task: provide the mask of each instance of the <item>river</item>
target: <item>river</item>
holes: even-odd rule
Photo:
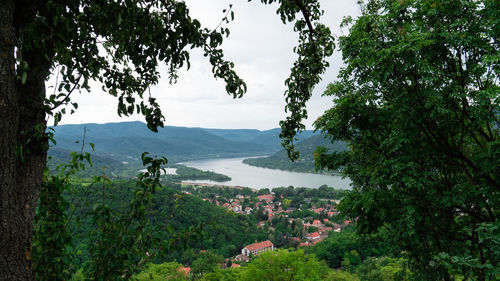
[[[179,163],[180,164],[199,169],[211,171],[229,176],[232,180],[225,182],[215,182],[208,180],[194,180],[189,182],[216,184],[250,187],[255,189],[279,187],[284,186],[305,187],[316,188],[322,185],[327,185],[337,189],[350,189],[350,179],[343,179],[339,176],[333,176],[305,173],[290,172],[286,171],[256,167],[245,164],[242,161],[248,157],[242,158],[229,158],[211,159],[190,161]]]

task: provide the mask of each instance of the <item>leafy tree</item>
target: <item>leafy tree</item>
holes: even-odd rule
[[[341,263],[344,268],[348,270],[352,269],[352,267],[359,266],[357,265],[361,264],[361,259],[357,251],[356,250],[352,250],[348,252],[345,252],[343,258],[343,259]]]
[[[75,91],[90,90],[89,81],[98,81],[104,90],[118,99],[118,115],[129,115],[135,112],[144,114],[149,129],[156,131],[158,126],[163,126],[163,116],[156,100],[147,93],[150,86],[158,83],[160,76],[158,68],[161,60],[166,66],[170,83],[177,80],[177,70],[185,65],[189,68],[189,48],[198,48],[204,51],[212,67],[213,75],[225,81],[227,92],[234,97],[241,97],[246,90],[246,85],[233,70],[233,63],[225,60],[220,46],[224,36],[230,34],[223,24],[216,31],[203,28],[197,20],[191,18],[184,2],[176,0],[138,0],[116,1],[89,0],[81,1],[33,0],[4,0],[0,8],[0,200],[0,280],[34,280],[31,258],[33,219],[45,169],[48,143],[52,136],[47,131],[47,116],[53,116],[56,124],[65,112],[61,105],[69,105],[76,109],[78,105],[71,102],[70,96]],[[318,22],[322,13],[317,1],[298,1],[260,0],[266,4],[276,2],[280,4],[277,12],[284,23],[295,22],[295,29],[299,35],[299,42],[295,50],[298,57],[291,70],[290,78],[284,81],[288,88],[286,98],[289,103],[286,108],[290,115],[282,124],[286,147],[293,147],[293,131],[304,128],[299,122],[308,115],[304,108],[306,100],[311,96],[313,87],[317,83],[328,64],[324,58],[332,54],[333,42],[329,29]],[[59,72],[58,84],[52,93],[46,93],[45,82],[50,72]],[[234,15],[228,11],[223,21],[227,22]]]
[[[366,259],[361,266],[359,266],[356,270],[357,275],[359,276],[361,281],[384,281],[384,279],[380,271],[380,266],[376,258],[371,257],[367,259]]]
[[[325,280],[330,281],[359,281],[360,279],[356,276],[348,272],[335,270],[331,272],[325,277]]]
[[[204,275],[200,280],[207,281],[237,281],[241,280],[240,275],[243,269],[239,268],[228,268],[228,269],[221,270],[223,269],[217,269],[213,272]]]
[[[289,207],[292,202],[292,200],[286,198],[284,199],[283,200],[283,207],[285,210]]]
[[[167,262],[169,263],[155,264],[149,264],[147,268],[142,272],[136,275],[135,277],[139,281],[158,281],[167,280],[178,281],[189,280],[187,274],[183,271],[179,269],[183,266],[176,262]]]
[[[33,239],[33,250],[34,268],[39,280],[67,280],[71,278],[75,270],[75,267],[72,261],[76,256],[68,250],[72,245],[71,233],[68,229],[68,217],[66,213],[69,204],[62,195],[64,191],[69,189],[69,181],[67,178],[58,176],[51,176],[44,181],[41,189],[40,198],[40,203],[38,207],[38,211],[35,217],[35,235]],[[58,237],[53,237],[56,232]]]
[[[333,97],[335,105],[316,121],[317,128],[329,135],[331,139],[345,141],[350,149],[344,152],[328,153],[321,149],[316,150],[318,166],[333,169],[344,167],[343,173],[352,180],[352,191],[348,192],[341,204],[341,211],[357,221],[357,230],[362,233],[373,233],[382,228],[389,230],[392,244],[409,256],[411,266],[422,280],[452,280],[453,276],[469,277],[475,280],[492,280],[498,277],[500,265],[499,220],[500,216],[500,123],[499,74],[500,2],[493,0],[474,1],[462,0],[453,1],[439,0],[405,1],[370,0],[363,6],[362,15],[355,21],[346,18],[344,25],[350,28],[349,35],[340,38],[340,46],[346,66],[341,70],[338,81],[328,87],[326,94]]]
[[[271,281],[276,280],[323,280],[323,278],[326,274],[328,269],[325,265],[321,264],[313,255],[305,255],[302,250],[291,252],[284,250],[276,250],[278,251],[267,252],[260,255],[251,262],[242,274],[241,280],[267,280]]]
[[[352,227],[348,226],[340,232],[330,232],[329,236],[326,239],[312,247],[306,247],[306,253],[312,253],[320,259],[326,261],[330,268],[338,268],[342,266],[342,261],[345,260],[346,254],[355,251],[359,256],[363,260],[371,256],[376,257],[387,255],[392,253],[390,246],[393,245],[388,245],[386,234],[382,232],[375,235],[357,235]]]
[[[370,257],[355,269],[357,275],[361,281],[367,281],[378,280],[383,281],[402,280],[411,280],[410,275],[403,259],[399,259],[389,258],[385,257],[379,258]]]
[[[213,272],[218,265],[223,262],[223,257],[219,256],[208,251],[206,252],[200,253],[198,259],[194,260],[191,267],[191,271],[193,275],[198,276],[202,276],[207,273]]]
[[[261,189],[260,189],[257,191],[258,195],[263,195],[270,194],[271,190],[270,192],[269,188],[263,188]]]
[[[308,230],[309,233],[313,233],[318,231],[320,229],[317,227],[313,226],[309,226],[307,230]]]

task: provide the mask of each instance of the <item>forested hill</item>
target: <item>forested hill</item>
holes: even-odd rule
[[[274,153],[280,149],[279,129],[273,129],[265,131],[242,129],[209,129],[166,126],[165,128],[158,128],[158,133],[151,132],[143,122],[122,122],[118,123],[96,124],[62,125],[55,127],[55,139],[57,144],[48,153],[52,155],[60,154],[61,150],[72,151],[80,151],[84,135],[84,128],[86,128],[85,139],[86,144],[92,143],[96,146],[94,154],[116,160],[129,162],[138,161],[142,152],[148,152],[154,155],[159,155],[167,157],[171,163],[175,162],[195,159],[257,155],[262,155]],[[312,131],[306,131],[300,137],[306,138],[312,135]],[[90,145],[85,145],[85,151],[91,151]]]
[[[257,227],[257,222],[254,216],[231,213],[226,210],[211,203],[206,202],[199,197],[181,193],[179,185],[167,184],[167,186],[157,190],[154,197],[154,203],[149,218],[151,225],[160,228],[156,234],[167,240],[173,238],[176,234],[181,235],[183,230],[187,230],[190,227],[198,227],[204,231],[203,239],[197,238],[182,242],[191,246],[189,250],[183,250],[171,251],[163,260],[171,261],[175,259],[179,261],[195,259],[191,257],[200,253],[200,250],[209,249],[222,256],[227,257],[236,255],[244,245],[251,243],[257,240],[261,241],[267,239],[268,235],[263,229]],[[125,213],[128,208],[136,183],[132,181],[114,181],[105,187],[94,185],[83,180],[75,186],[76,193],[68,192],[65,197],[72,204],[76,206],[73,212],[75,218],[69,226],[71,232],[79,238],[76,247],[83,252],[80,258],[82,263],[87,259],[89,243],[88,237],[95,226],[92,221],[92,217],[88,215],[92,210],[94,205],[106,199],[106,204],[116,212],[116,216]],[[245,189],[246,194],[253,192],[249,189]]]
[[[295,162],[291,162],[288,157],[286,151],[283,150],[279,151],[268,157],[253,158],[245,159],[243,162],[250,165],[267,168],[301,172],[308,172],[312,173],[315,172],[313,154],[317,146],[323,146],[332,151],[341,151],[346,149],[345,143],[341,142],[336,142],[333,144],[322,135],[318,134],[299,142],[295,146],[296,150],[300,152],[300,159]]]
[[[265,149],[270,151],[275,152],[281,149],[281,139],[278,137],[282,129],[276,128],[264,131],[245,129],[237,129],[233,130],[221,129],[204,129],[213,134],[224,138],[228,140],[240,142],[249,142],[260,145]],[[306,139],[314,135],[314,132],[311,130],[307,130],[302,132],[299,136],[300,139]]]

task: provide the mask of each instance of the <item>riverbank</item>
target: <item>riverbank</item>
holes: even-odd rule
[[[188,181],[182,181],[179,183],[176,184],[180,184],[183,186],[188,186],[186,185],[193,186],[198,186],[202,187],[209,186],[215,186],[231,188],[242,190],[244,188],[248,188],[254,192],[256,192],[259,190],[248,187],[242,186],[227,185],[218,183],[213,184],[209,183],[192,182]]]
[[[236,186],[249,187],[257,190],[265,188],[286,187],[290,186],[301,187],[316,188],[325,185],[338,189],[350,189],[350,180],[339,176],[292,172],[251,166],[241,162],[249,157],[240,157],[238,158],[227,158],[211,159],[182,162],[181,164],[202,170],[211,171],[229,176],[232,180],[225,182],[217,182],[206,180],[189,181],[198,184],[202,183],[211,185],[218,184],[230,186]]]

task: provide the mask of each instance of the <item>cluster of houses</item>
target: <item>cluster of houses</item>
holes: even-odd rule
[[[285,209],[283,197],[276,200],[274,194],[266,194],[257,196],[257,202],[252,202],[250,196],[244,196],[239,194],[232,198],[221,198],[217,195],[210,198],[203,198],[204,201],[208,201],[221,207],[236,213],[249,215],[255,210],[263,209],[263,214],[267,214],[267,220],[258,221],[258,226],[272,225],[273,218],[279,217],[287,218],[290,223],[299,222],[302,224],[304,229],[302,237],[292,237],[288,239],[297,243],[299,247],[305,247],[314,245],[322,241],[328,236],[330,232],[340,232],[343,228],[352,223],[348,219],[340,223],[329,220],[338,214],[335,205],[339,203],[339,200],[329,200],[329,203],[321,204],[321,207],[312,206],[308,209],[323,219],[306,219],[288,217],[290,213],[302,210],[289,207]],[[233,267],[239,267],[242,262],[248,262],[252,258],[268,251],[272,251],[276,248],[270,240],[266,240],[247,245],[242,248],[241,253],[234,257],[227,259],[225,263],[221,265],[222,268]],[[190,274],[190,268],[188,267],[178,269]],[[230,259],[233,262],[229,263]]]
[[[250,214],[253,210],[253,208],[246,206],[248,207],[243,208],[242,203],[242,202],[245,198],[246,197],[242,195],[238,195],[234,198],[229,199],[229,202],[221,203],[221,201],[216,199],[203,198],[204,201],[207,201],[216,205],[232,211],[236,213],[245,214]]]
[[[290,223],[300,220],[303,225],[305,235],[302,237],[293,237],[289,239],[299,243],[299,247],[304,247],[311,246],[325,239],[331,231],[340,232],[342,228],[351,223],[348,219],[341,224],[329,221],[329,218],[336,216],[339,213],[335,210],[335,204],[339,204],[339,200],[330,200],[334,205],[330,204],[325,204],[321,207],[312,206],[309,210],[325,218],[321,220],[316,219],[311,222],[305,222],[301,219],[289,218],[288,215],[297,210],[293,208],[283,208],[283,197],[276,200],[274,194],[265,194],[257,196],[258,201],[249,206],[246,204],[245,208],[243,203],[245,199],[250,199],[249,196],[244,196],[239,194],[232,198],[227,198],[223,204],[220,200],[206,198],[202,199],[239,214],[250,214],[255,209],[262,208],[267,216],[267,220],[259,221],[257,225],[262,227],[271,222],[276,217],[287,217]],[[238,259],[245,259],[243,256]],[[309,232],[312,229],[316,231]]]

